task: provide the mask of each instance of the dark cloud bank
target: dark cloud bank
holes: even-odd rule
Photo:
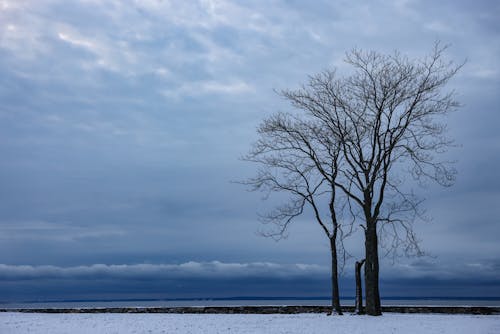
[[[224,263],[215,261],[206,263],[191,262],[175,265],[140,264],[134,265],[98,265],[72,267],[0,265],[0,291],[3,302],[49,300],[136,299],[145,298],[149,299],[258,297],[325,297],[329,295],[329,273],[327,267],[315,265],[296,264],[286,265],[271,263]],[[492,297],[491,292],[500,289],[498,263],[491,263],[479,273],[479,264],[468,268],[437,268],[430,263],[418,262],[408,266],[396,266],[381,282],[381,289],[383,296],[426,297]],[[354,295],[353,277],[347,272],[341,279],[342,293],[346,298]]]

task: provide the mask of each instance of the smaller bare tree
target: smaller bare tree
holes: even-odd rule
[[[287,193],[290,197],[287,202],[262,216],[263,222],[273,224],[274,228],[264,233],[265,236],[279,239],[285,236],[289,225],[297,217],[304,213],[306,206],[311,209],[315,219],[329,240],[331,257],[332,311],[338,314],[342,314],[340,302],[338,277],[340,268],[345,262],[346,253],[343,244],[344,238],[352,232],[352,221],[343,221],[343,214],[349,203],[346,196],[338,196],[335,185],[339,167],[342,163],[340,156],[341,148],[331,133],[319,122],[295,117],[289,114],[276,114],[262,122],[258,130],[260,137],[251,150],[242,160],[260,163],[260,169],[255,177],[243,182],[251,186],[251,190],[265,191],[267,196],[273,192]]]
[[[356,290],[355,295],[356,293],[355,300],[355,313],[360,314],[364,314],[363,301],[362,285],[361,280],[361,268],[366,260],[364,258],[363,260],[355,262],[355,276]]]

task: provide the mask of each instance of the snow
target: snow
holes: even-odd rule
[[[462,333],[495,334],[500,333],[500,315],[454,315],[432,314],[397,314],[387,313],[380,317],[347,315],[341,316],[327,316],[323,314],[300,314],[288,315],[274,314],[270,315],[252,314],[67,314],[52,314],[7,312],[0,314],[0,333],[10,334],[25,333],[39,334],[86,333],[196,333],[286,333],[290,334],[295,333],[346,333],[355,334],[368,333],[372,334],[381,333],[403,333],[407,334],[422,333],[446,333],[458,334]]]

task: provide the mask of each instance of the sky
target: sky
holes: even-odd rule
[[[427,1],[405,0],[369,1],[316,1],[282,0],[260,1],[199,0],[188,1],[0,0],[0,301],[33,300],[263,296],[328,296],[329,243],[315,222],[306,215],[294,221],[287,238],[278,242],[261,236],[258,214],[277,203],[234,182],[253,176],[257,167],[240,159],[257,139],[256,128],[261,120],[277,111],[290,111],[290,107],[274,91],[298,87],[312,75],[326,69],[350,70],[343,61],[346,52],[355,47],[387,53],[397,50],[415,59],[427,55],[437,40],[450,45],[446,58],[465,65],[448,85],[463,106],[446,119],[450,136],[459,144],[445,154],[457,162],[458,179],[452,188],[426,187],[417,189],[432,220],[415,226],[428,257],[381,260],[381,296],[500,296],[500,177],[500,94],[500,3],[496,1]],[[346,263],[341,281],[342,296],[354,295],[353,262],[362,257],[362,239],[358,232],[349,245],[353,257]]]

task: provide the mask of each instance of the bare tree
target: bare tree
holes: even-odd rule
[[[252,190],[261,190],[268,193],[275,192],[284,192],[290,196],[289,201],[270,212],[262,216],[264,222],[272,223],[274,227],[271,231],[266,231],[264,235],[279,239],[286,235],[289,224],[297,217],[303,214],[306,206],[311,209],[316,221],[329,239],[331,258],[332,312],[342,314],[339,295],[339,286],[338,282],[339,264],[343,265],[346,255],[342,241],[351,231],[348,227],[352,227],[352,221],[344,222],[342,214],[347,197],[338,195],[335,184],[339,168],[342,163],[340,157],[341,149],[338,142],[320,122],[303,118],[297,118],[289,114],[277,114],[263,121],[258,130],[260,137],[244,160],[259,163],[261,167],[256,177],[243,182],[252,186]]]
[[[363,301],[363,297],[361,279],[361,268],[366,260],[362,259],[361,261],[356,261],[355,264],[355,282],[356,286],[355,295],[355,313],[358,314],[364,314]]]
[[[443,92],[443,87],[457,72],[463,64],[457,65],[443,60],[443,54],[446,49],[437,42],[432,53],[423,59],[410,59],[397,52],[389,55],[355,50],[348,53],[345,60],[353,69],[353,74],[339,78],[334,71],[326,71],[310,78],[308,84],[297,90],[282,91],[282,95],[306,115],[313,118],[326,133],[337,143],[342,166],[338,166],[333,182],[357,209],[356,213],[362,218],[365,240],[365,274],[366,312],[370,315],[381,315],[379,288],[379,235],[390,240],[384,244],[390,249],[402,249],[407,253],[421,253],[412,226],[413,220],[420,215],[420,199],[408,190],[408,185],[402,176],[409,174],[416,180],[430,179],[445,187],[453,184],[455,173],[450,162],[437,160],[436,156],[445,151],[452,143],[445,135],[446,126],[442,123],[443,116],[458,107],[453,92]]]

